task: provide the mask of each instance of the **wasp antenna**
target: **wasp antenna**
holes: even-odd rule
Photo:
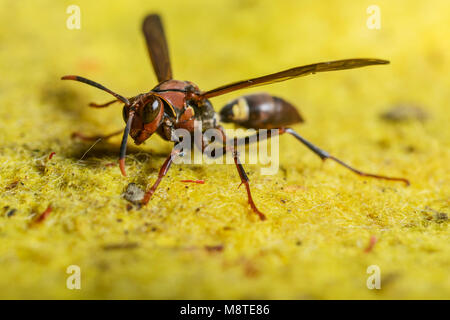
[[[134,115],[134,111],[131,111],[129,115],[123,135],[120,149],[119,164],[120,169],[123,176],[126,176],[125,165],[125,160],[127,144],[127,141],[131,126]]]
[[[62,76],[61,80],[72,80],[81,82],[92,86],[100,89],[109,93],[126,104],[129,107],[130,103],[128,99],[114,92],[109,89],[98,83],[80,76],[78,76],[72,75]]]

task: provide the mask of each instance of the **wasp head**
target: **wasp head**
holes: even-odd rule
[[[137,145],[141,144],[151,136],[159,127],[162,121],[164,112],[163,101],[159,96],[152,94],[140,96],[130,105],[125,105],[123,108],[123,118],[129,129],[129,134]],[[130,125],[127,123],[132,117]]]

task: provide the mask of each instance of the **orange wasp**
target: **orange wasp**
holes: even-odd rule
[[[229,84],[207,91],[201,91],[197,85],[192,82],[173,79],[172,71],[166,39],[160,16],[152,13],[143,20],[143,31],[151,61],[159,83],[149,92],[127,98],[114,92],[100,84],[82,77],[73,75],[63,76],[62,80],[73,80],[85,83],[110,93],[116,99],[103,104],[90,103],[90,106],[98,108],[106,107],[116,102],[124,102],[123,117],[126,124],[125,129],[102,137],[106,139],[123,132],[119,161],[121,173],[125,176],[125,160],[127,139],[130,135],[137,146],[156,133],[164,139],[174,143],[174,148],[161,167],[156,182],[146,192],[141,204],[147,204],[170,167],[177,152],[175,147],[179,140],[173,132],[177,129],[185,129],[194,134],[196,121],[202,123],[202,132],[213,128],[221,131],[223,145],[228,141],[220,122],[234,123],[247,128],[260,129],[278,129],[278,134],[288,133],[293,136],[321,158],[333,160],[357,174],[363,176],[409,183],[407,179],[390,177],[362,172],[352,167],[309,142],[288,126],[304,121],[296,108],[288,102],[281,98],[262,93],[243,96],[230,102],[223,107],[218,116],[209,99],[238,90],[274,83],[321,72],[350,69],[374,65],[389,64],[387,60],[373,59],[349,59],[318,63],[302,66],[263,76]],[[248,144],[258,140],[259,132],[252,136],[234,139],[233,149],[223,148],[223,153],[232,152],[235,164],[242,183],[246,187],[248,202],[254,212],[264,221],[265,216],[256,206],[252,198],[247,175],[240,161],[237,149],[238,145]],[[100,136],[88,137],[77,132],[75,135],[86,140],[96,139]],[[204,149],[203,141],[199,149]]]

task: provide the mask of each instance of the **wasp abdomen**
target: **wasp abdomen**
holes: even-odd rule
[[[221,121],[234,123],[247,128],[266,129],[279,128],[301,122],[303,122],[303,119],[295,107],[291,104],[283,99],[263,93],[249,95],[243,96],[230,102],[221,109],[220,114]]]

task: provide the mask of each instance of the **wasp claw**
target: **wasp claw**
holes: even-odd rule
[[[126,176],[125,165],[125,159],[123,158],[121,159],[119,159],[119,165],[121,172],[123,176]]]

